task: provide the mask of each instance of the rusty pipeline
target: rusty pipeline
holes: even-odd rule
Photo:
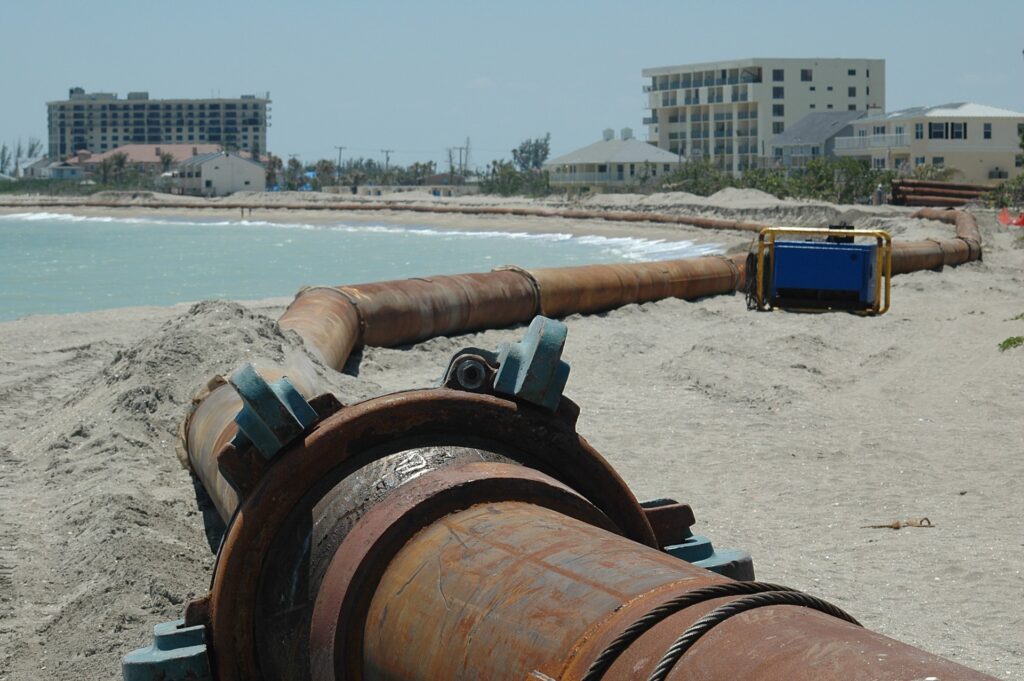
[[[882,681],[929,677],[981,680],[983,675],[860,627],[851,616],[816,598],[777,585],[730,580],[662,551],[694,522],[691,509],[679,503],[646,510],[605,460],[575,431],[577,408],[564,396],[554,412],[486,387],[467,389],[445,387],[389,395],[344,408],[325,397],[314,400],[320,418],[301,438],[265,465],[249,466],[261,457],[229,442],[218,453],[218,464],[244,488],[220,549],[209,595],[188,605],[184,628],[204,631],[211,679],[234,680],[507,679],[609,680],[614,679],[793,679]]]
[[[746,255],[710,256],[644,263],[612,264],[527,270],[511,266],[485,273],[449,275],[337,287],[312,287],[301,290],[279,320],[280,328],[297,332],[314,354],[329,368],[341,370],[353,350],[364,345],[390,347],[443,335],[452,335],[527,322],[538,314],[554,317],[601,312],[630,304],[654,301],[672,297],[690,299],[733,292],[743,283]],[[238,404],[228,388],[223,396],[199,397],[182,437],[188,461],[226,520],[233,505],[231,487],[221,480],[212,456],[234,435],[233,421]],[[894,243],[893,273],[902,273],[962,264],[981,257],[981,238],[974,217],[963,211],[924,209],[915,213],[916,217],[943,221],[956,226],[956,238]],[[317,391],[311,368],[301,368],[300,391],[308,398]],[[274,376],[294,373],[277,369]]]
[[[619,476],[575,430],[578,408],[565,397],[553,409],[497,386],[504,355],[471,349],[455,356],[441,388],[396,394],[345,407],[318,388],[316,368],[306,359],[289,359],[286,366],[257,367],[267,382],[286,374],[316,416],[299,437],[268,457],[240,434],[234,420],[243,401],[223,379],[213,379],[196,399],[181,433],[188,460],[227,525],[208,595],[188,605],[184,627],[202,633],[209,645],[203,654],[216,681],[260,679],[687,679],[806,679],[989,678],[864,629],[832,605],[780,586],[727,579],[667,554],[663,549],[688,537],[694,514],[684,503],[643,508]],[[492,272],[302,290],[279,320],[282,329],[295,331],[326,366],[341,370],[351,352],[362,345],[391,345],[525,322],[537,314],[565,317],[670,297],[693,298],[735,291],[743,281],[746,254],[646,263],[526,270],[509,266]],[[956,239],[897,244],[893,270],[903,272],[959,264],[981,257],[980,234],[971,215],[957,211],[920,211],[916,216],[955,224]]]

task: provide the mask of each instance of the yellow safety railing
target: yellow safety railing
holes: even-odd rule
[[[808,236],[845,236],[875,238],[877,242],[875,276],[875,286],[876,298],[873,307],[869,310],[854,310],[860,314],[881,315],[890,309],[892,266],[892,236],[883,230],[829,229],[786,227],[770,227],[760,230],[758,237],[756,294],[757,310],[769,309],[764,285],[765,259],[766,251],[774,262],[774,251],[777,236],[784,234]],[[884,279],[884,302],[880,301],[879,290],[881,292]]]

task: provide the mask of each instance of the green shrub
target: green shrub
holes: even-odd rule
[[[1006,338],[998,346],[1001,352],[1024,345],[1024,336],[1014,336]]]

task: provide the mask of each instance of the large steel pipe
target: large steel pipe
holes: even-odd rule
[[[357,307],[363,323],[362,343],[366,345],[391,347],[443,335],[461,334],[484,329],[498,328],[528,321],[537,313],[537,291],[532,282],[517,271],[504,270],[492,272],[428,277],[341,287],[342,291]]]
[[[241,499],[219,553],[210,595],[189,605],[185,625],[205,627],[216,681],[250,680],[549,679],[647,679],[683,632],[713,611],[748,598],[764,598],[755,609],[722,619],[669,669],[665,679],[891,680],[929,677],[979,680],[987,677],[833,617],[834,607],[771,585],[735,582],[665,554],[646,512],[607,463],[575,431],[572,409],[553,412],[497,394],[439,388],[382,397],[335,411],[272,461]],[[228,443],[220,454],[221,461],[247,457],[246,451]]]
[[[654,301],[672,297],[691,299],[735,291],[740,284],[743,259],[714,256],[646,263],[599,265],[568,268],[535,269],[530,271],[540,293],[540,307],[538,312],[546,316],[562,317],[577,313],[586,314],[609,310],[630,304]]]
[[[347,608],[331,589],[350,557],[346,555],[376,519],[367,514],[339,550],[324,581],[313,622],[314,680],[338,681],[342,679],[432,681],[440,679],[580,679],[603,650],[630,625],[660,605],[710,586],[728,584],[727,580],[551,508],[522,502],[480,503],[441,517],[417,532],[398,549],[379,576],[342,583],[370,591],[365,609]],[[925,678],[975,680],[991,678],[805,606],[769,604],[724,621],[700,640],[669,672],[666,679],[697,681],[752,679],[890,681]],[[705,614],[738,598],[726,596],[702,601],[662,620],[623,648],[599,678],[646,680],[678,636]]]

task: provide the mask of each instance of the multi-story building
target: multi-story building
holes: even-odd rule
[[[648,142],[683,157],[712,159],[721,169],[738,173],[748,168],[768,165],[771,139],[810,113],[821,111],[857,111],[885,107],[885,61],[878,59],[772,59],[752,58],[748,59],[643,69],[642,76],[650,81],[644,85],[650,115],[642,121],[648,126]]]
[[[243,95],[238,98],[184,99],[150,99],[147,92],[130,92],[124,100],[113,93],[87,93],[80,87],[70,88],[68,100],[47,102],[49,141],[48,154],[51,159],[64,158],[83,150],[98,154],[126,144],[218,144],[229,150],[243,150],[261,153],[266,150],[266,136],[270,115],[270,96],[259,98],[254,95]]]
[[[873,115],[852,121],[852,135],[835,138],[834,153],[838,156],[849,156],[869,161],[874,168],[895,170],[923,165],[956,169],[955,178],[965,181],[982,183],[1014,177],[1024,172],[1024,158],[1020,145],[1020,136],[1024,129],[1024,113],[971,103],[959,102],[930,107],[918,107]]]

